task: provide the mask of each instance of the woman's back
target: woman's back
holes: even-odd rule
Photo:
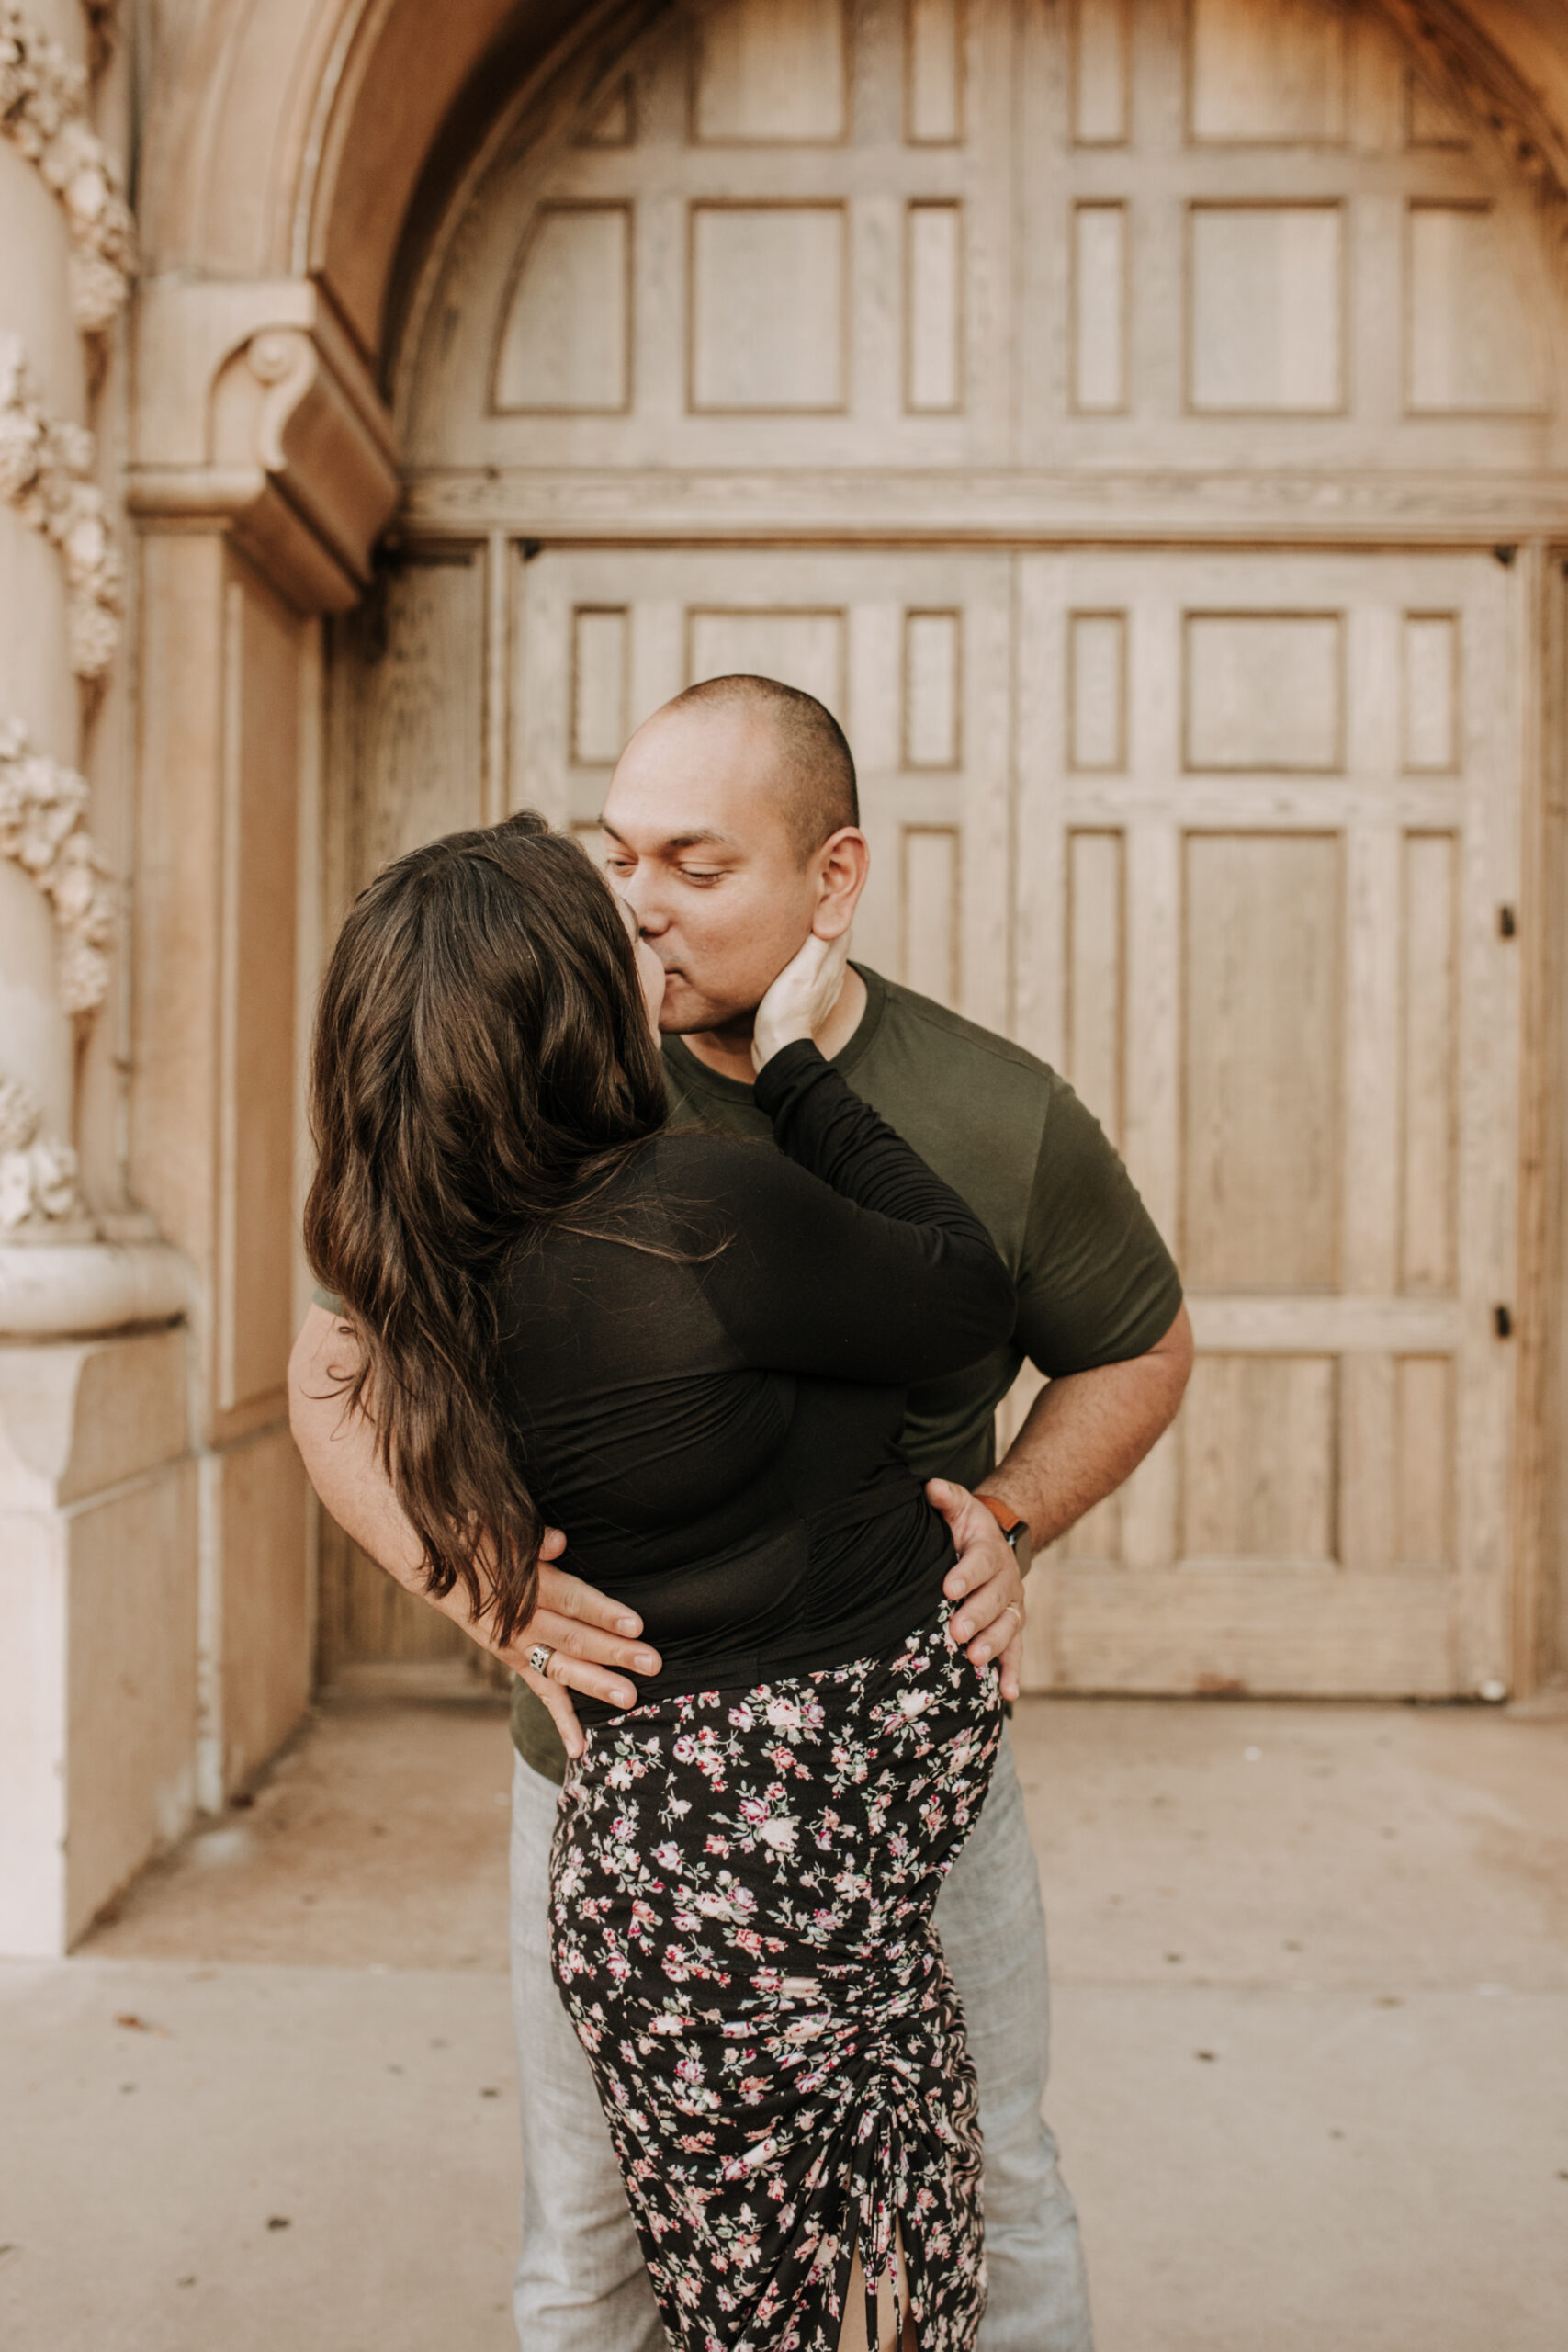
[[[1006,1282],[983,1229],[807,1045],[775,1057],[760,1090],[787,1151],[694,1133],[655,1137],[579,1217],[513,1252],[501,1285],[506,1400],[530,1488],[547,1519],[570,1532],[569,1566],[637,1610],[666,1665],[649,1694],[835,1663],[895,1640],[935,1607],[953,1548],[897,1448],[906,1385],[985,1352],[1006,1312]]]

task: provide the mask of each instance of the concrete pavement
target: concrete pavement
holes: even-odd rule
[[[1054,2115],[1086,2228],[1101,2352],[1556,2352],[1568,2347],[1568,1713],[1033,1700],[1015,1726],[1052,1917],[1055,1988]],[[261,1790],[142,1880],[74,1960],[0,1968],[0,2344],[42,2352],[509,2352],[514,2099],[504,1971],[505,1726],[491,1706],[331,1703]]]

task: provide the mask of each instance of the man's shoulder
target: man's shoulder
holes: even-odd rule
[[[896,981],[875,975],[884,997],[881,1020],[866,1057],[919,1064],[938,1084],[947,1080],[968,1090],[972,1101],[976,1088],[1012,1103],[1024,1115],[1043,1119],[1053,1095],[1066,1083],[1051,1067],[1024,1047]]]

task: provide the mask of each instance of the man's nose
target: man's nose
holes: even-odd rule
[[[641,934],[646,937],[657,936],[669,927],[669,911],[660,904],[656,881],[638,873],[627,877],[620,887],[621,894],[632,910]]]

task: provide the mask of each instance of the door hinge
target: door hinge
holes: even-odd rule
[[[1500,1340],[1508,1340],[1513,1334],[1513,1319],[1510,1308],[1506,1304],[1498,1303],[1494,1309],[1494,1321],[1496,1337]]]
[[[1516,937],[1517,927],[1516,910],[1512,904],[1506,903],[1499,906],[1497,921],[1499,936],[1506,941]]]

